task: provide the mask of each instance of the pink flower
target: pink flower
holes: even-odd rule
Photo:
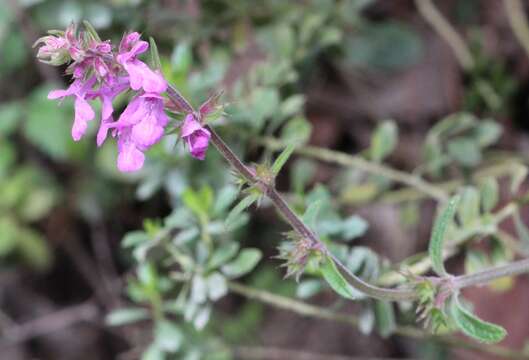
[[[118,141],[118,152],[117,165],[118,169],[122,172],[132,172],[140,170],[143,166],[145,158],[145,156],[140,148],[138,148],[137,144],[132,141],[131,136],[131,128],[125,128],[121,130]]]
[[[67,90],[53,90],[48,95],[48,99],[62,99],[67,96],[75,96],[75,115],[71,133],[74,140],[79,141],[86,131],[88,121],[92,120],[95,115],[93,110],[86,99],[87,94],[96,82],[95,75],[85,82],[80,79],[76,79]]]
[[[182,130],[181,135],[187,145],[192,156],[200,160],[204,160],[205,156],[208,146],[211,133],[198,122],[193,114],[188,114],[186,117],[182,126]]]
[[[107,129],[113,128],[118,137],[118,166],[119,170],[124,172],[135,171],[141,168],[143,164],[144,158],[143,152],[160,140],[163,135],[165,127],[170,119],[165,115],[163,99],[159,94],[148,93],[136,97],[132,100],[116,122],[106,125]]]
[[[88,98],[93,99],[99,97],[102,105],[100,126],[97,135],[97,146],[101,146],[106,138],[109,126],[113,121],[112,115],[114,110],[113,107],[112,102],[116,96],[128,89],[128,77],[120,77],[116,78],[112,77],[108,77],[108,81],[102,84],[98,90],[92,90],[87,96]]]
[[[138,90],[141,88],[148,93],[153,93],[162,94],[167,88],[167,83],[161,74],[151,69],[144,63],[136,58],[137,56],[147,51],[149,44],[145,41],[140,40],[140,35],[136,32],[123,36],[119,49],[119,53],[117,56],[117,60],[123,67],[129,75],[130,79],[130,87],[134,90]]]

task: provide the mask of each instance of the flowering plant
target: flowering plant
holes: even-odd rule
[[[273,163],[246,165],[206,121],[218,108],[219,95],[212,96],[196,110],[163,76],[154,41],[145,42],[137,32],[125,33],[117,49],[108,41],[103,41],[89,24],[85,22],[85,31],[79,31],[72,25],[63,32],[56,31],[38,40],[38,58],[52,65],[68,65],[66,71],[74,80],[66,90],[52,90],[48,99],[74,98],[75,112],[71,137],[77,142],[86,134],[88,123],[97,117],[90,103],[100,99],[102,109],[96,143],[100,147],[109,136],[117,139],[118,154],[116,167],[123,172],[137,171],[144,166],[145,152],[175,128],[193,158],[205,160],[210,142],[231,167],[245,197],[226,214],[237,193],[231,188],[215,197],[209,188],[187,191],[181,196],[186,209],[167,218],[163,227],[147,223],[144,231],[123,241],[134,249],[135,256],[146,263],[139,273],[136,287],[144,290],[150,303],[159,328],[167,329],[167,314],[178,313],[200,330],[207,324],[212,304],[229,290],[299,312],[323,318],[340,318],[337,314],[257,292],[232,281],[251,270],[262,259],[259,250],[249,248],[241,251],[230,243],[216,245],[210,236],[214,233],[228,236],[240,224],[241,214],[253,204],[271,203],[291,227],[277,257],[284,261],[287,275],[293,275],[298,281],[304,274],[317,277],[318,286],[324,283],[340,296],[349,300],[376,299],[376,309],[395,322],[391,301],[403,304],[414,302],[419,316],[434,331],[448,332],[457,329],[482,342],[493,343],[501,341],[507,335],[504,328],[480,319],[469,310],[460,299],[461,290],[471,286],[481,285],[505,276],[513,276],[529,271],[529,260],[520,260],[473,273],[456,276],[448,273],[443,264],[453,244],[447,245],[447,239],[470,231],[466,225],[480,223],[471,232],[480,235],[494,233],[499,222],[517,212],[517,204],[498,214],[490,213],[497,203],[497,183],[489,183],[481,195],[475,188],[464,188],[455,195],[437,187],[420,178],[405,176],[398,172],[384,168],[381,163],[395,145],[396,127],[392,122],[383,123],[374,134],[368,159],[337,156],[343,162],[351,161],[367,170],[417,188],[421,194],[426,194],[440,202],[437,219],[432,229],[426,268],[434,270],[431,277],[401,269],[390,269],[380,278],[372,274],[361,274],[361,266],[349,260],[353,257],[346,248],[334,245],[330,238],[339,237],[346,241],[362,234],[366,226],[359,217],[341,219],[333,210],[324,190],[315,190],[311,195],[315,201],[303,203],[304,214],[291,207],[275,186],[275,180],[282,167],[293,153],[300,150],[298,144],[265,139],[270,147],[282,151]],[[155,248],[163,242],[168,242],[166,254],[172,260],[168,276],[173,280],[185,284],[178,293],[182,303],[172,308],[162,302],[163,288],[150,282],[159,275],[151,257]],[[454,119],[447,119],[429,134],[427,146],[441,152],[442,142],[453,135]],[[185,230],[191,216],[198,222],[201,242],[190,251],[192,240],[199,236],[196,231],[188,240]],[[117,117],[112,102],[121,94],[128,94],[131,98],[124,110]],[[483,135],[483,129],[474,118],[467,118],[465,127]],[[210,230],[210,222],[224,216],[227,222],[222,229]],[[379,258],[364,248],[362,258],[366,266]],[[315,222],[321,204],[326,206],[327,221]],[[152,67],[139,58],[150,48],[153,56]],[[155,344],[168,352],[176,351],[172,345]],[[490,136],[477,139],[483,147],[487,147]],[[184,116],[171,126],[174,113]],[[393,322],[387,334],[398,331]],[[458,152],[452,151],[449,155],[457,158]],[[138,319],[146,315],[140,309]]]
[[[148,50],[149,43],[141,39],[140,33],[132,32],[124,35],[117,49],[113,48],[110,41],[102,41],[90,25],[86,24],[88,30],[77,33],[75,25],[71,25],[63,32],[55,32],[38,40],[35,45],[43,44],[36,55],[39,59],[53,65],[69,64],[66,71],[74,80],[68,89],[50,91],[48,99],[62,99],[69,96],[75,97],[75,114],[72,130],[72,138],[77,142],[84,136],[89,122],[96,116],[89,102],[99,97],[102,105],[101,118],[97,135],[97,145],[102,146],[109,132],[117,139],[118,152],[117,167],[122,172],[136,171],[142,168],[145,158],[144,152],[161,140],[169,120],[164,109],[164,94],[169,86],[158,69],[152,69],[137,57]],[[189,148],[191,155],[199,159],[204,159],[208,145],[210,134],[199,121],[205,115],[210,111],[203,106],[199,112],[201,116],[198,120],[195,114],[188,114],[182,128],[182,136]],[[125,92],[131,92],[134,96],[126,108],[114,122],[113,99]]]

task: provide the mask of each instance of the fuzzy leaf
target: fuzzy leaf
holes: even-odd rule
[[[157,46],[155,41],[151,36],[149,39],[150,46],[151,60],[151,64],[156,70],[161,71],[161,67],[162,68],[159,54]]]
[[[230,212],[227,217],[225,223],[226,228],[230,228],[233,223],[234,223],[242,212],[250,206],[256,201],[258,200],[260,194],[252,193],[241,200]]]
[[[114,311],[107,315],[105,319],[105,323],[110,326],[119,326],[134,323],[141,320],[149,319],[149,313],[147,309],[141,308],[123,308]]]
[[[480,184],[480,190],[481,202],[483,210],[486,213],[490,212],[497,205],[499,198],[499,189],[498,184],[496,179],[492,178],[488,178]]]
[[[262,253],[259,249],[251,248],[247,248],[242,250],[236,259],[225,265],[221,268],[223,273],[230,278],[235,278],[240,277],[244,275],[253,270],[262,257]]]
[[[458,213],[459,219],[463,226],[468,226],[472,224],[475,220],[479,218],[480,200],[479,193],[476,188],[469,186],[470,187],[465,187],[461,193],[461,201],[458,208]]]
[[[468,336],[485,343],[496,343],[502,340],[507,334],[506,330],[501,326],[482,320],[463,307],[459,302],[457,296],[452,299],[450,311],[456,325]]]
[[[271,168],[272,174],[277,175],[292,154],[295,149],[295,145],[291,144],[285,148],[274,162]]]
[[[371,143],[370,153],[371,159],[378,162],[383,160],[386,157],[393,151],[397,144],[398,138],[398,129],[394,121],[386,121],[379,125],[372,136]]]
[[[356,300],[365,296],[349,284],[339,271],[336,266],[333,260],[327,257],[322,265],[321,264],[320,270],[323,277],[332,289],[337,293],[343,297],[352,300]]]
[[[431,259],[433,270],[439,275],[446,275],[446,271],[443,262],[443,244],[446,230],[453,218],[459,202],[459,196],[454,196],[442,212],[436,219],[432,232],[429,245],[429,255]]]
[[[377,300],[375,303],[375,316],[377,328],[381,336],[385,338],[389,336],[394,332],[396,327],[395,312],[393,306],[390,301],[386,301]]]

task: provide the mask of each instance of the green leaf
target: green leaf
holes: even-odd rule
[[[0,257],[6,256],[12,252],[16,247],[17,243],[18,229],[18,225],[13,219],[9,217],[4,216],[0,218],[0,227],[2,230],[0,233]]]
[[[168,352],[174,352],[178,351],[184,342],[184,336],[182,332],[176,325],[169,321],[165,320],[156,323],[155,332],[155,343],[159,348]]]
[[[311,297],[321,291],[322,288],[322,284],[321,280],[312,279],[310,280],[305,280],[300,282],[296,290],[296,297],[303,299],[307,299]]]
[[[349,241],[361,236],[368,230],[369,224],[365,220],[358,216],[353,215],[346,219],[342,223],[342,235],[343,239]]]
[[[161,71],[162,68],[159,54],[157,45],[156,44],[155,40],[151,37],[149,37],[150,48],[151,58],[151,64],[154,68],[155,69]]]
[[[523,165],[520,164],[520,165],[516,167],[512,174],[511,185],[510,190],[512,194],[516,193],[521,185],[525,179],[529,171],[527,167]]]
[[[493,208],[497,205],[499,198],[499,189],[497,181],[495,178],[487,178],[481,183],[479,188],[480,190],[480,194],[482,207],[484,212],[488,213],[493,210]]]
[[[151,343],[143,353],[141,357],[141,360],[164,360],[167,358],[166,357],[162,348],[161,350],[155,343]]]
[[[391,335],[395,331],[396,327],[395,313],[391,302],[387,301],[375,300],[375,316],[377,328],[381,336],[385,338]]]
[[[259,196],[259,194],[253,193],[249,195],[248,195],[244,198],[231,210],[226,219],[225,224],[226,228],[231,228],[243,211],[246,209],[256,201],[258,200]]]
[[[479,318],[463,307],[456,296],[453,297],[450,308],[452,317],[459,329],[460,329],[468,336],[485,343],[496,343],[501,341],[507,334],[506,330],[502,327],[498,325],[484,321]]]
[[[208,296],[213,302],[218,300],[228,293],[228,288],[226,278],[219,273],[218,272],[214,272],[206,279],[208,291]]]
[[[447,145],[447,150],[450,155],[459,163],[464,166],[472,167],[479,164],[482,158],[481,151],[478,143],[474,139],[470,138],[461,137],[450,141]]]
[[[219,191],[216,197],[213,207],[212,213],[217,216],[224,213],[231,204],[236,200],[238,194],[238,190],[235,186],[226,186]]]
[[[447,274],[443,262],[443,244],[446,231],[448,226],[451,222],[455,214],[460,197],[459,196],[455,196],[450,199],[448,204],[438,217],[436,219],[432,232],[429,245],[429,255],[432,262],[432,268],[437,274],[442,276]]]
[[[182,200],[185,205],[198,216],[207,216],[209,210],[212,205],[213,201],[213,190],[208,186],[204,186],[198,191],[194,191],[193,189],[189,188],[184,191],[182,195]]]
[[[233,258],[236,254],[239,249],[239,243],[233,241],[222,245],[214,251],[208,263],[208,269],[210,270],[215,269],[222,265]]]
[[[17,125],[23,114],[24,108],[23,104],[20,102],[8,102],[0,105],[0,134],[4,135],[8,135],[16,129]]]
[[[135,308],[124,308],[118,309],[112,312],[105,317],[105,323],[109,326],[120,326],[129,324],[134,323],[138,321],[148,319],[149,317],[149,313],[146,309],[142,308]]]
[[[522,220],[520,214],[516,212],[513,217],[516,230],[519,239],[523,242],[523,246],[527,248],[528,246],[529,248],[529,230]]]
[[[379,125],[375,131],[371,139],[370,156],[373,161],[380,162],[390,154],[395,148],[397,144],[398,138],[398,129],[394,121],[388,120]]]
[[[356,300],[364,297],[363,293],[362,293],[349,284],[339,271],[336,266],[334,262],[331,258],[327,257],[320,267],[320,270],[323,277],[332,289],[337,293],[343,297],[352,300]]]
[[[485,147],[494,144],[499,138],[501,134],[502,130],[501,126],[496,122],[492,120],[486,120],[479,123],[475,131],[475,136],[478,142],[481,147]]]
[[[185,42],[180,42],[174,49],[171,56],[171,63],[172,71],[178,74],[187,74],[191,66],[192,62],[192,52],[189,43]]]
[[[353,66],[358,67],[358,66],[388,70],[401,70],[414,64],[420,59],[423,52],[423,46],[421,38],[415,30],[407,24],[400,22],[384,22],[370,25],[364,24],[361,31],[353,37],[348,37],[344,47],[345,53],[345,60]],[[394,48],[394,44],[399,44],[398,48]],[[317,28],[321,31],[320,27]]]
[[[289,145],[285,148],[274,162],[271,168],[272,174],[277,175],[290,157],[295,149],[295,145],[291,144],[292,145]]]
[[[53,255],[48,245],[48,241],[44,238],[42,234],[30,228],[23,228],[21,227],[17,236],[17,251],[22,259],[30,266],[37,270],[45,270],[51,266]]]
[[[281,104],[280,108],[280,112],[283,117],[287,118],[294,115],[299,112],[300,112],[304,104],[305,100],[304,96],[299,94],[297,94],[289,97],[284,101]]]
[[[83,23],[84,26],[86,31],[94,38],[92,39],[98,42],[101,42],[101,39],[95,29],[89,21],[84,20]]]
[[[27,110],[28,114],[23,128],[25,137],[35,145],[43,152],[56,159],[64,160],[69,157],[72,148],[82,146],[80,143],[74,143],[71,138],[71,122],[74,115],[73,108],[70,101],[66,100],[60,105],[53,101],[47,100],[48,87],[40,87],[31,94]]]
[[[222,272],[229,278],[235,278],[240,277],[252,271],[257,264],[260,260],[262,256],[261,250],[254,248],[247,248],[242,250],[236,259],[225,265],[221,267]]]
[[[291,167],[290,170],[291,185],[294,190],[297,194],[301,194],[304,192],[305,188],[313,177],[316,171],[315,165],[313,161],[304,159],[297,159]]]
[[[465,274],[469,274],[484,270],[486,268],[491,266],[490,260],[484,251],[480,250],[467,250],[465,260],[464,266],[465,264]]]
[[[480,207],[480,198],[479,193],[476,188],[469,186],[464,188],[461,192],[461,200],[458,209],[458,216],[460,221],[463,226],[469,226],[473,224],[479,217]]]
[[[296,117],[287,122],[281,132],[281,138],[284,142],[301,145],[307,142],[310,136],[312,130],[312,126],[305,118],[301,117]]]
[[[321,208],[321,201],[317,200],[312,202],[307,206],[307,207],[304,214],[303,213],[302,218],[303,222],[313,229],[315,229],[316,225],[316,220],[318,215]]]

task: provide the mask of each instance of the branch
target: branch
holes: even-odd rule
[[[351,326],[357,328],[359,321],[355,315],[332,311],[327,307],[322,307],[306,303],[298,300],[268,292],[264,290],[252,288],[237,282],[230,281],[228,284],[230,291],[245,297],[249,299],[258,301],[276,308],[286,310],[303,316],[333,321]],[[527,354],[504,347],[495,345],[489,345],[468,341],[449,335],[439,336],[428,334],[420,330],[411,327],[403,326],[397,326],[393,334],[416,339],[432,339],[448,345],[464,348],[495,355],[502,358],[519,359],[529,359],[529,355]],[[179,275],[176,279],[182,279]]]
[[[453,286],[455,290],[461,289],[472,286],[482,285],[490,282],[496,279],[509,276],[515,276],[529,272],[529,259],[526,259],[514,262],[509,264],[493,268],[470,274],[458,276],[453,279]]]
[[[57,331],[63,330],[80,322],[97,320],[99,315],[97,307],[91,303],[86,303],[73,306],[43,316],[27,322],[7,329],[2,335],[3,339],[0,343],[0,348],[19,343],[38,337],[50,334]]]
[[[463,39],[435,6],[431,0],[415,0],[416,5],[420,13],[423,17],[450,46],[454,52],[457,59],[461,66],[467,71],[472,69],[475,64],[472,54],[466,45]]]
[[[411,175],[405,172],[393,169],[382,164],[371,162],[359,156],[354,156],[341,152],[313,146],[298,147],[294,151],[299,154],[312,157],[322,161],[338,164],[344,166],[357,168],[368,173],[382,176],[386,178],[413,188],[427,196],[443,202],[448,199],[448,195],[445,190],[435,185],[428,182],[417,176]],[[285,148],[287,144],[279,140],[269,137],[258,139],[263,145],[272,150],[279,150]]]
[[[504,5],[509,23],[512,29],[514,34],[524,49],[529,57],[529,25],[527,19],[524,15],[524,8],[520,0],[504,0]]]
[[[412,300],[416,299],[418,295],[414,290],[408,289],[385,289],[368,283],[358,277],[354,274],[333,255],[330,252],[314,233],[293,211],[272,184],[259,178],[254,172],[241,161],[238,157],[210,126],[206,125],[204,126],[211,134],[211,142],[230,165],[236,171],[246,179],[251,184],[262,190],[263,194],[269,198],[279,212],[301,238],[310,241],[311,245],[315,247],[333,260],[341,271],[345,272],[348,276],[352,286],[369,296],[374,298],[381,299],[398,301],[405,300]],[[195,113],[188,101],[173,87],[169,86],[168,91],[169,99],[177,106],[184,109],[185,111]]]

